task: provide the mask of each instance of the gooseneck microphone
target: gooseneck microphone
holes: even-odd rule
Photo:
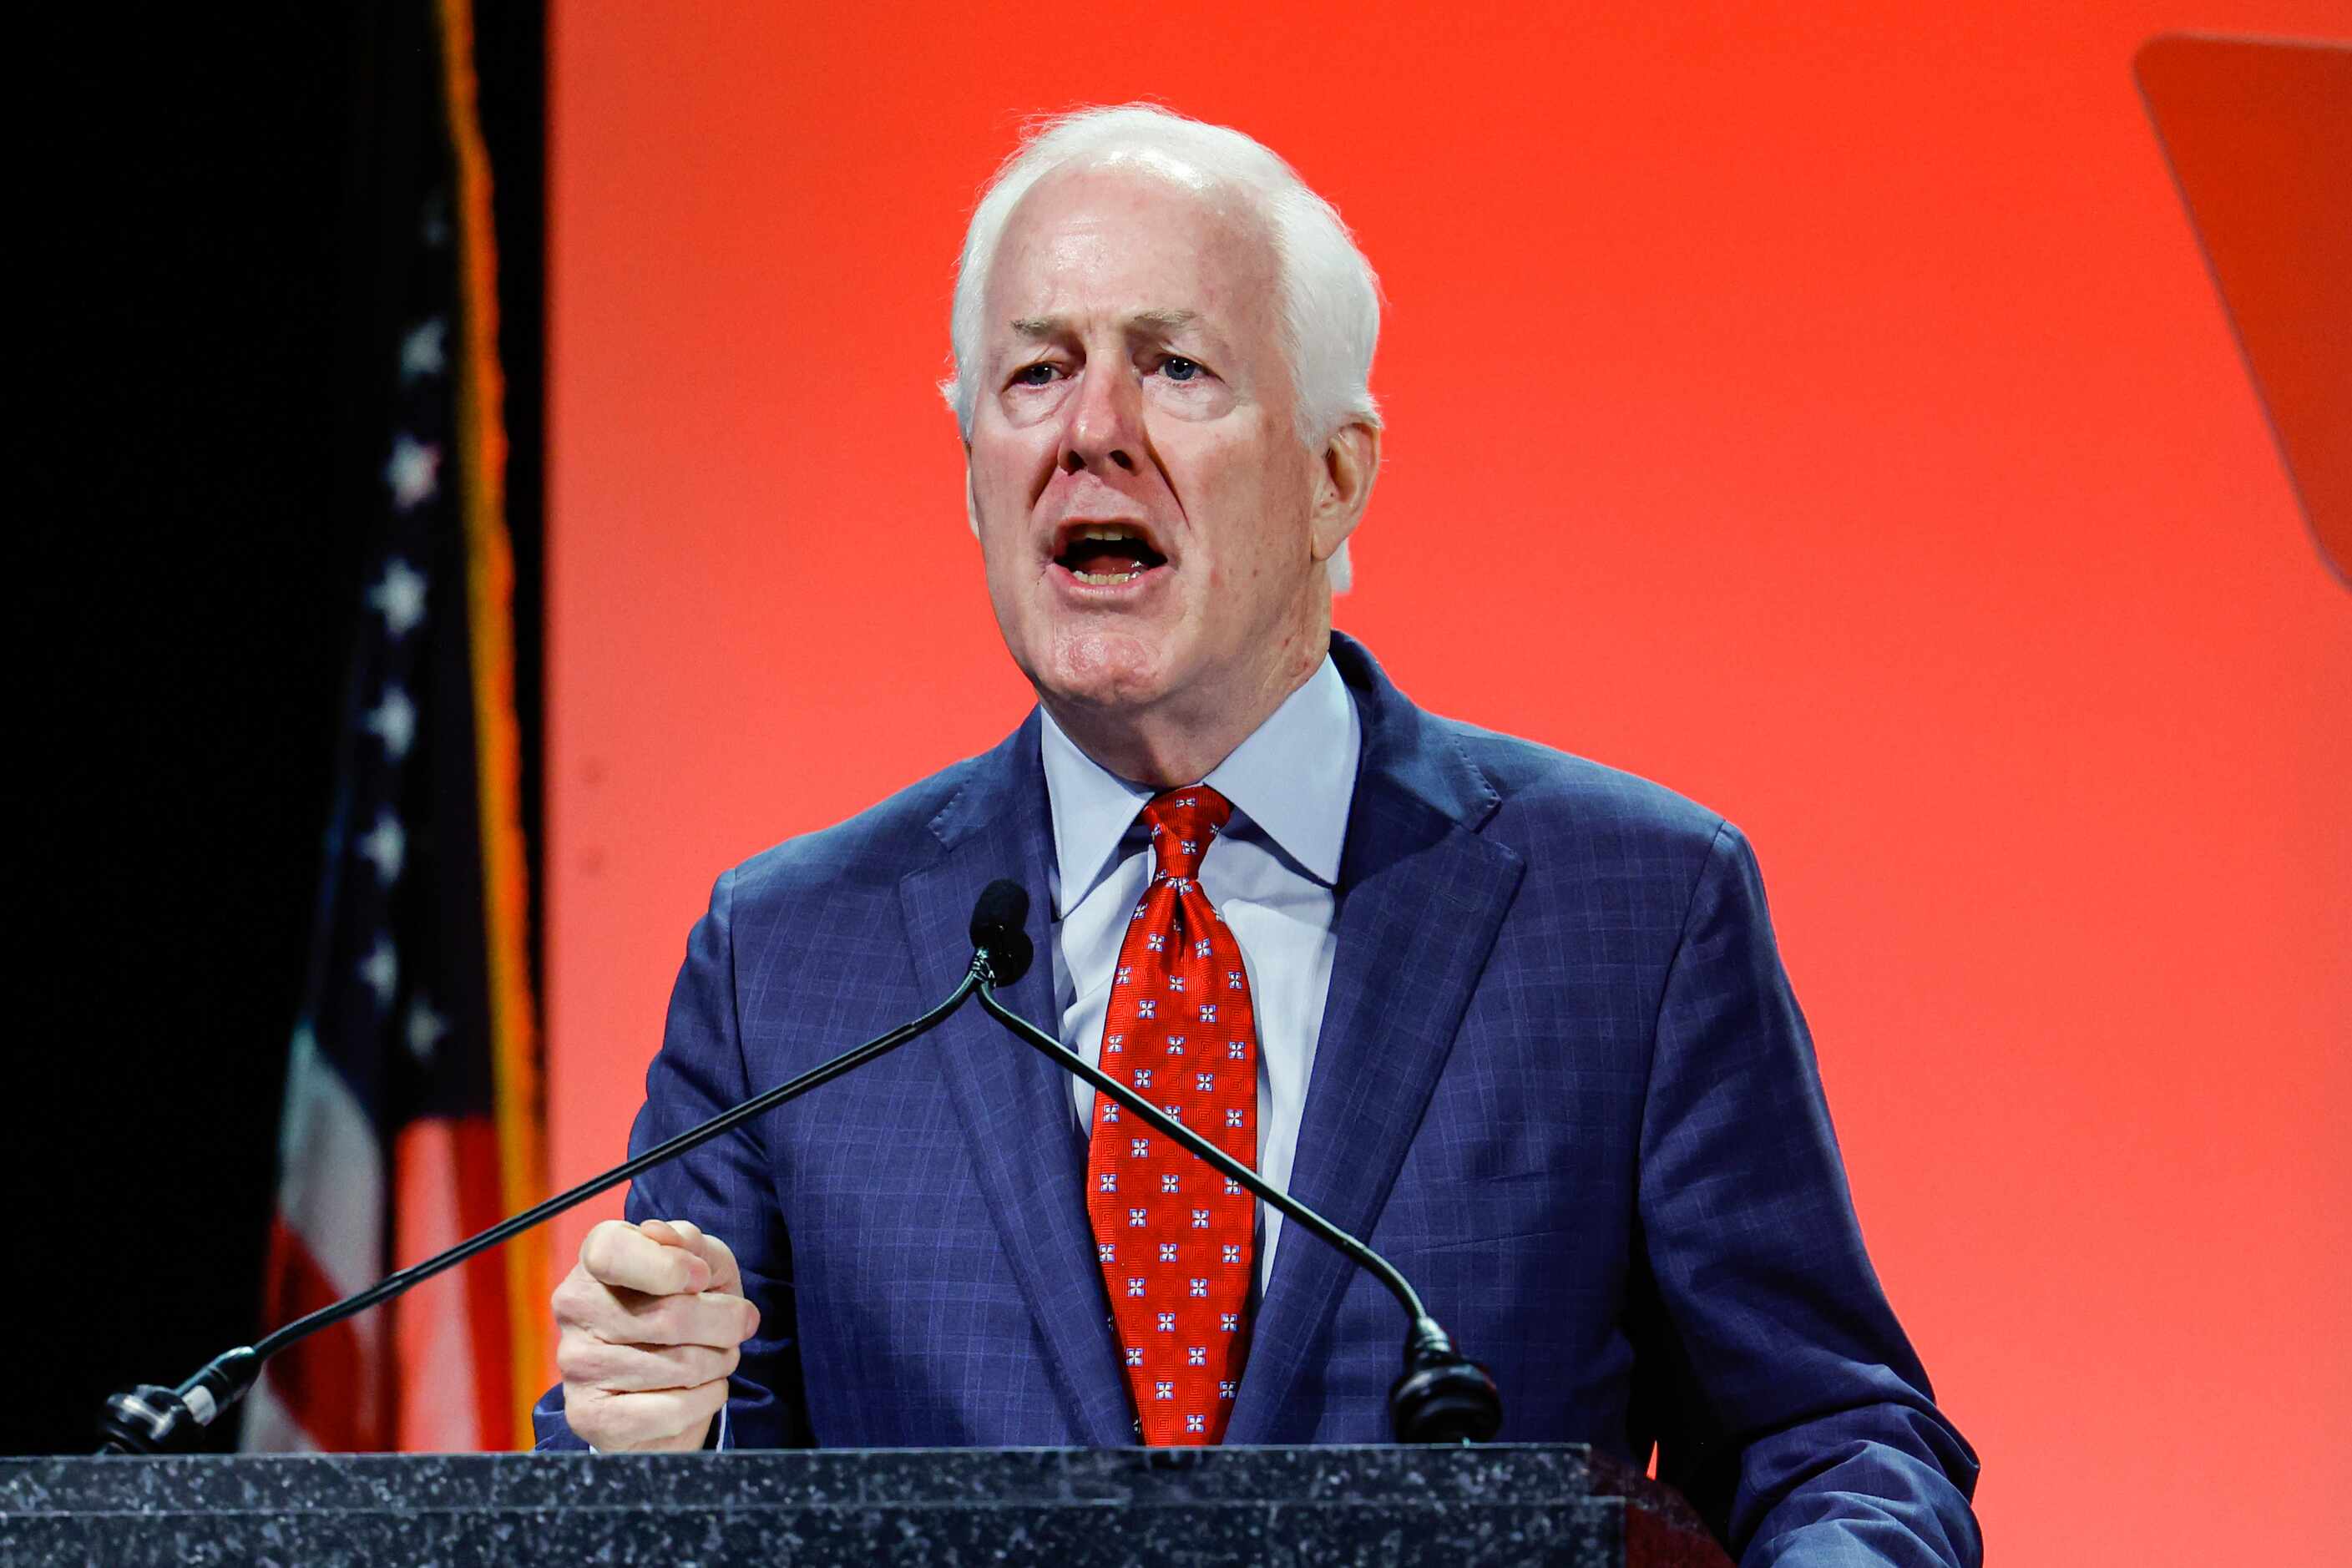
[[[1264,1180],[1255,1170],[1238,1161],[1003,1005],[993,994],[997,984],[1009,984],[992,968],[977,984],[981,1006],[1018,1037],[1260,1198],[1369,1271],[1391,1293],[1410,1320],[1402,1372],[1390,1391],[1391,1429],[1399,1443],[1413,1445],[1486,1442],[1500,1428],[1500,1394],[1486,1370],[1463,1354],[1402,1273],[1368,1245]],[[983,890],[971,932],[981,957],[1017,961],[1014,976],[1027,969],[1034,951],[1022,929],[1030,900],[1018,884],[1000,879]]]
[[[1379,1255],[1094,1068],[997,1001],[993,988],[1020,980],[1034,962],[1034,945],[1023,930],[1030,900],[1012,880],[997,880],[979,899],[969,927],[974,952],[968,973],[949,995],[920,1016],[719,1114],[632,1159],[352,1295],[216,1357],[174,1387],[149,1384],[109,1396],[100,1417],[101,1454],[159,1454],[169,1450],[193,1428],[208,1426],[248,1392],[269,1358],[317,1332],[367,1310],[575,1205],[903,1046],[935,1028],[972,997],[1016,1035],[1372,1272],[1393,1293],[1411,1319],[1403,1373],[1391,1390],[1391,1425],[1401,1443],[1484,1442],[1500,1426],[1499,1394],[1485,1371],[1461,1355],[1402,1274]]]
[[[920,1016],[738,1105],[616,1166],[349,1297],[289,1323],[248,1345],[226,1352],[177,1386],[145,1385],[108,1397],[99,1422],[102,1454],[155,1454],[166,1451],[192,1427],[206,1426],[249,1391],[268,1359],[316,1332],[405,1292],[416,1285],[572,1207],[896,1049],[940,1026],[984,984],[1013,983],[1027,972],[1034,949],[1021,930],[1028,900],[1016,885],[1001,880],[987,889],[974,910],[971,928],[975,951],[971,967],[953,993]]]

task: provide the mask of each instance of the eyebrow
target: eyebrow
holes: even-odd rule
[[[1136,312],[1129,320],[1130,323],[1163,331],[1171,331],[1192,324],[1199,319],[1197,311],[1178,308],[1153,308]],[[1014,318],[1010,324],[1015,334],[1029,339],[1043,339],[1057,335],[1066,325],[1066,318],[1049,316]]]

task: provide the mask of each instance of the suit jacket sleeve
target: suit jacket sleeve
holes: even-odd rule
[[[756,1120],[639,1176],[632,1184],[625,1210],[630,1221],[681,1216],[728,1243],[740,1266],[744,1291],[761,1312],[758,1332],[744,1344],[725,1411],[726,1447],[792,1447],[809,1442],[799,1364],[788,1237],[774,1201],[771,1169]],[[628,1148],[633,1157],[755,1093],[743,1053],[737,1018],[732,916],[735,873],[719,879],[708,913],[696,924],[671,1001],[663,1047],[648,1072],[646,1101],[634,1124]],[[544,1397],[533,1414],[540,1448],[584,1447],[564,1422],[560,1387]]]
[[[1814,1563],[1974,1564],[1982,1554],[1970,1502],[1979,1465],[1971,1448],[1935,1405],[1927,1376],[1887,1303],[1864,1251],[1822,1089],[1811,1039],[1776,950],[1756,861],[1743,836],[1724,823],[1709,847],[1662,996],[1642,1132],[1639,1212],[1646,1266],[1663,1320],[1663,1357],[1675,1388],[1659,1441],[1660,1476],[1683,1489],[1748,1565]]]

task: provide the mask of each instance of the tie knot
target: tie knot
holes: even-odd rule
[[[1196,878],[1200,862],[1213,838],[1230,818],[1232,805],[1216,792],[1201,784],[1156,795],[1144,808],[1141,816],[1150,835],[1159,869],[1165,877]]]

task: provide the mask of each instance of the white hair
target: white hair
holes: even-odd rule
[[[1296,389],[1294,425],[1302,445],[1317,452],[1348,423],[1381,424],[1368,382],[1379,331],[1380,302],[1377,279],[1337,211],[1274,152],[1239,131],[1199,121],[1145,102],[1083,110],[1035,122],[984,189],[969,225],[959,261],[950,320],[954,374],[940,385],[968,443],[972,429],[985,338],[984,289],[1006,222],[1023,196],[1048,174],[1069,163],[1101,164],[1132,158],[1174,161],[1241,192],[1266,226],[1276,255],[1280,279],[1280,336]],[[1352,574],[1345,542],[1328,564],[1332,589],[1346,592]]]

